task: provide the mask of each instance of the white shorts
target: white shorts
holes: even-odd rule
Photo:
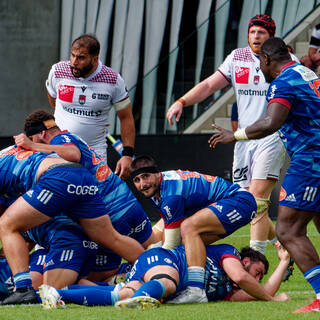
[[[233,182],[238,184],[244,188],[248,188],[252,179],[263,179],[261,180],[271,179],[278,180],[280,175],[280,171],[284,163],[285,157],[285,149],[281,140],[277,132],[262,139],[243,141],[238,141],[235,146],[234,152],[233,173]]]

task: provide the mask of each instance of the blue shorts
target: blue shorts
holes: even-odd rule
[[[256,216],[257,206],[254,196],[250,192],[246,191],[237,191],[229,197],[218,201],[208,206],[207,208],[213,211],[218,218],[225,229],[226,230],[226,234],[219,235],[220,238],[223,238],[233,233],[233,232],[246,225]]]
[[[98,192],[98,188],[92,176],[88,170],[84,168],[59,166],[48,170],[41,176],[37,184],[23,195],[23,199],[29,203],[33,207],[47,216],[52,217],[63,212],[75,220],[82,218],[89,219],[100,217],[106,214],[105,207]]]
[[[85,233],[71,225],[69,226],[64,226],[57,230],[54,237],[51,242],[45,261],[44,272],[54,269],[60,268],[73,270],[79,273],[79,277],[87,276],[91,270],[96,256],[98,245],[94,242],[88,239]]]
[[[152,232],[152,227],[149,219],[146,214],[143,210],[139,203],[138,203],[118,220],[112,223],[113,227],[121,234],[133,238],[142,244],[151,236]],[[120,266],[122,258],[112,251],[103,247],[99,247],[96,262],[92,271],[103,271],[116,269]]]
[[[316,212],[320,212],[320,177],[315,177],[303,176],[291,174],[287,174],[282,184],[279,199],[279,205],[284,206],[290,207],[306,211]]]
[[[172,267],[178,271],[180,282],[179,280],[177,291],[186,285],[183,280],[185,277],[181,273],[180,263],[177,260],[174,255],[170,253],[172,251],[161,248],[155,248],[148,250],[139,256],[132,268],[129,276],[127,281],[138,281],[142,283],[144,282],[143,278],[146,272],[153,267],[163,265]]]
[[[29,260],[29,270],[33,272],[38,272],[42,274],[43,274],[43,270],[46,256],[48,252],[46,249],[39,249],[37,250],[36,250],[30,255]]]

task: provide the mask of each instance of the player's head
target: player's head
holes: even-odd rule
[[[261,15],[262,14],[257,14],[249,21],[248,30],[248,39],[249,45],[254,53],[259,56],[262,44],[268,39],[274,36],[276,28],[274,21],[271,17],[265,14]]]
[[[246,271],[252,275],[257,281],[261,281],[261,280],[265,274],[267,274],[269,267],[269,263],[265,256],[261,253],[249,247],[245,247],[240,251],[241,259],[242,263]]]
[[[24,129],[26,135],[34,142],[44,142],[44,136],[47,136],[47,131],[50,132],[60,131],[59,127],[56,125],[55,120],[53,115],[48,112],[44,110],[36,110],[27,116],[25,120]]]
[[[132,162],[130,169],[131,177],[136,188],[140,192],[147,198],[149,198],[159,194],[159,190],[161,179],[161,175],[160,171],[157,166],[155,160],[151,157],[146,155],[142,155],[136,157]]]
[[[261,52],[259,57],[260,61],[260,67],[262,71],[267,82],[270,83],[279,75],[281,67],[286,63],[292,60],[289,51],[288,53],[288,48],[284,41],[281,38],[275,37],[271,38],[264,43],[261,48]]]
[[[98,58],[100,50],[100,44],[96,37],[88,34],[84,34],[74,40],[72,43],[70,59],[70,65],[72,73],[76,77],[87,77],[94,72],[97,66],[98,62]]]

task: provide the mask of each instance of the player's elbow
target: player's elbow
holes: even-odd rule
[[[241,288],[245,287],[246,284],[248,280],[248,273],[244,271],[245,272],[237,272],[234,276],[233,274],[232,280]]]

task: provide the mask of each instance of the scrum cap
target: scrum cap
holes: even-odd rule
[[[265,14],[262,15],[258,14],[257,14],[249,21],[248,30],[249,31],[251,27],[255,26],[259,26],[264,28],[265,29],[266,29],[270,36],[270,37],[274,37],[276,29],[276,26],[274,20],[269,16]]]

